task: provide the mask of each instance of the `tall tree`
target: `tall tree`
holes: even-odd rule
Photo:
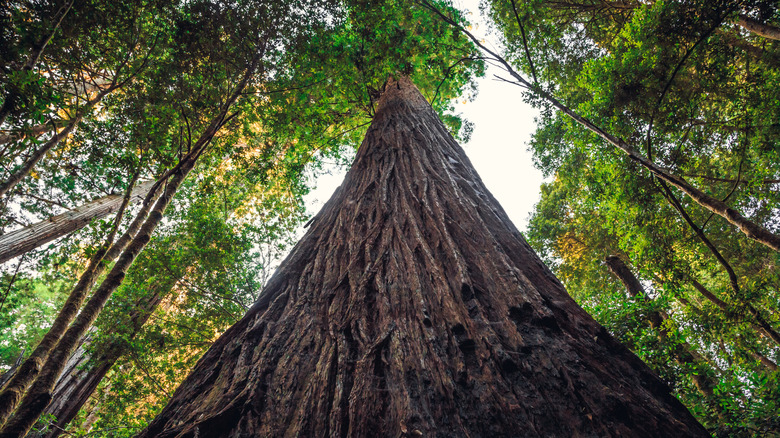
[[[345,182],[314,220],[309,231],[283,263],[248,314],[218,340],[176,392],[168,405],[140,436],[217,436],[236,434],[330,436],[483,436],[618,435],[647,436],[668,435],[707,436],[705,431],[647,368],[579,308],[534,254],[479,179],[467,158],[408,77],[388,83],[377,105],[375,117]]]

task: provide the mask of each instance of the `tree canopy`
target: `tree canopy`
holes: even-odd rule
[[[482,13],[503,45],[495,50],[470,34],[464,14],[446,1],[412,0],[363,1],[145,0],[11,0],[0,4],[0,233],[6,234],[112,194],[124,198],[142,183],[153,187],[141,202],[129,202],[105,217],[4,264],[0,276],[0,361],[7,371],[0,399],[0,421],[5,422],[34,381],[56,390],[37,376],[74,363],[84,376],[108,366],[68,431],[116,436],[134,435],[155,415],[206,348],[254,302],[278,259],[307,219],[302,200],[326,162],[349,163],[375,114],[378,92],[390,75],[409,74],[453,134],[467,139],[470,126],[452,112],[452,99],[471,91],[487,61],[507,70],[504,80],[524,87],[528,101],[542,110],[530,149],[547,178],[526,237],[578,302],[671,385],[678,397],[711,432],[720,436],[775,436],[779,435],[780,285],[778,244],[780,237],[780,10],[774,1],[483,0]],[[33,427],[57,431],[51,410]]]

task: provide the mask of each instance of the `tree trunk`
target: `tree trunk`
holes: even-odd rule
[[[79,348],[73,355],[69,361],[53,392],[52,401],[43,413],[53,416],[54,420],[46,433],[40,436],[48,438],[56,438],[61,434],[90,398],[102,380],[117,360],[127,352],[127,345],[124,339],[111,342],[100,350],[100,356],[90,364],[85,366],[89,358],[85,349]],[[154,311],[176,282],[174,279],[164,285],[158,285],[157,290],[139,301],[129,318],[131,330],[128,338],[132,341]]]
[[[744,14],[740,14],[737,20],[738,24],[745,29],[755,34],[768,39],[780,40],[780,28],[768,24],[762,23]]]
[[[123,202],[123,195],[108,195],[64,213],[21,229],[0,236],[0,264],[10,260],[44,244],[82,228],[89,224],[92,220],[104,217],[117,211]],[[156,181],[149,181],[138,185],[132,192],[130,202],[134,203],[143,200]]]
[[[127,244],[117,261],[48,356],[38,375],[21,400],[13,416],[0,429],[0,438],[19,438],[25,436],[40,417],[51,400],[55,385],[68,360],[75,350],[80,339],[92,326],[113,292],[121,285],[128,270],[136,258],[149,242],[154,231],[161,221],[165,211],[179,188],[195,165],[198,159],[228,119],[228,113],[257,71],[264,51],[258,50],[242,79],[220,107],[217,113],[195,143],[190,151],[164,178],[168,178],[160,196],[135,236]]]
[[[216,341],[158,416],[139,437],[294,436],[491,437],[514,436],[709,436],[653,373],[582,310],[529,247],[476,174],[467,157],[408,78],[389,83],[351,171],[245,317]]]
[[[679,344],[674,339],[674,334],[671,326],[663,323],[669,320],[668,316],[658,311],[650,311],[647,316],[650,327],[657,331],[659,340],[664,344],[670,347],[673,357],[678,364],[695,367],[690,376],[694,384],[701,394],[711,400],[714,396],[714,389],[717,385],[717,381],[713,378],[711,369],[707,364],[703,356],[685,341]],[[622,259],[614,255],[606,256],[605,262],[610,272],[622,282],[631,297],[649,303],[653,300],[646,293],[644,288]],[[714,404],[721,417],[724,413],[719,404]]]
[[[4,424],[18,404],[24,393],[37,377],[52,351],[60,340],[70,324],[78,313],[88,293],[95,281],[102,273],[108,263],[113,261],[116,257],[132,240],[145,220],[151,206],[151,202],[160,191],[152,187],[153,192],[147,193],[144,205],[123,235],[109,249],[116,226],[103,247],[98,250],[91,258],[88,266],[81,276],[58,313],[49,330],[43,337],[31,354],[21,365],[0,392],[0,425]],[[127,195],[122,203],[130,201]]]

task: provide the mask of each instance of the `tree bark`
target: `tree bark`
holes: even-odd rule
[[[45,434],[38,435],[47,438],[56,438],[61,434],[90,398],[102,380],[118,359],[127,352],[127,343],[122,339],[109,343],[99,351],[101,355],[88,364],[89,357],[86,349],[80,348],[71,356],[62,375],[58,381],[54,389],[51,402],[43,413],[53,416],[54,420]],[[165,284],[153,288],[153,292],[139,301],[129,318],[131,331],[128,337],[132,340],[136,336],[160,303],[176,282],[174,278]]]
[[[768,24],[762,23],[744,14],[740,14],[737,20],[738,24],[745,29],[755,34],[768,39],[780,40],[780,28]]]
[[[117,211],[123,202],[123,195],[108,195],[64,213],[21,229],[0,236],[0,264],[10,260],[44,244],[82,228],[89,224],[92,220],[104,217]],[[143,200],[156,181],[149,181],[140,184],[132,191],[130,202],[134,203]]]
[[[569,297],[560,283],[532,251],[479,178],[466,156],[408,78],[389,83],[355,162],[344,183],[313,221],[310,229],[279,268],[247,315],[216,341],[155,420],[138,436],[143,437],[290,436],[391,437],[622,436],[709,436],[644,363],[617,342]]]

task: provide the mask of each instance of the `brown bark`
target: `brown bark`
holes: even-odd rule
[[[389,84],[351,170],[340,188],[313,221],[308,232],[282,264],[248,314],[215,342],[160,414],[139,437],[294,436],[391,437],[614,436],[708,436],[705,431],[653,373],[582,310],[529,247],[476,174],[467,157],[411,82],[405,78]]]
[[[776,40],[780,40],[780,28],[764,23],[762,23],[744,14],[740,14],[737,20],[738,24],[745,29],[755,34],[765,38]]]
[[[78,230],[89,224],[92,220],[104,217],[117,211],[123,202],[123,195],[109,195],[83,205],[70,211],[29,226],[0,236],[0,264],[53,240]],[[133,191],[129,201],[133,203],[143,200],[155,182],[149,181],[138,185]]]
[[[93,255],[88,266],[71,292],[53,322],[51,327],[38,344],[31,354],[23,363],[0,392],[0,426],[6,422],[26,391],[37,377],[49,356],[77,314],[94,282],[103,272],[107,264],[115,259],[115,255],[125,247],[135,235],[141,223],[145,220],[157,191],[157,189],[146,194],[146,201],[127,231],[109,248],[113,240],[113,235],[106,239],[106,244]],[[129,198],[125,197],[124,202],[129,202]]]
[[[129,243],[109,273],[81,310],[53,348],[49,349],[49,353],[36,376],[21,400],[15,414],[6,423],[0,432],[0,438],[23,437],[29,430],[50,402],[55,385],[68,359],[72,354],[80,339],[92,325],[109,297],[121,284],[128,268],[149,241],[152,233],[162,218],[162,214],[192,165],[181,168],[173,176],[136,235]]]
[[[696,370],[690,376],[697,389],[708,399],[712,399],[717,382],[711,374],[712,371],[701,354],[697,351],[687,342],[678,343],[673,339],[674,335],[671,326],[663,324],[670,319],[666,314],[658,311],[651,311],[647,314],[649,326],[657,331],[659,340],[666,345],[671,346],[675,361],[681,365],[693,366]],[[611,273],[623,283],[628,293],[632,298],[639,299],[648,303],[652,302],[639,281],[627,265],[618,256],[610,255],[605,260],[607,266]],[[719,414],[723,414],[723,410],[718,408]],[[715,407],[720,408],[716,403]]]
[[[558,100],[551,94],[527,80],[521,75],[502,57],[488,48],[474,35],[447,16],[426,0],[420,0],[423,4],[438,15],[446,22],[459,30],[466,35],[484,52],[492,59],[499,63],[517,82],[506,81],[518,85],[545,100],[568,117],[626,154],[631,159],[649,171],[659,179],[680,189],[695,202],[709,211],[722,217],[738,228],[748,237],[775,250],[780,252],[780,236],[773,233],[768,229],[750,220],[718,198],[711,196],[695,187],[682,178],[657,165],[639,152],[639,150],[624,140],[609,133],[602,128],[576,112]]]
[[[66,364],[81,339],[97,318],[103,307],[112,294],[122,283],[128,269],[150,240],[152,234],[160,222],[166,209],[179,187],[196,164],[197,160],[217,133],[228,119],[228,112],[241,94],[259,67],[262,51],[258,51],[250,66],[248,66],[242,79],[236,86],[233,92],[220,107],[215,116],[192,147],[191,151],[181,159],[178,165],[171,171],[160,196],[136,235],[129,242],[106,277],[81,310],[78,315],[48,356],[40,372],[21,400],[15,414],[5,423],[0,431],[0,438],[15,438],[25,436],[41,415],[51,400],[54,387]]]

